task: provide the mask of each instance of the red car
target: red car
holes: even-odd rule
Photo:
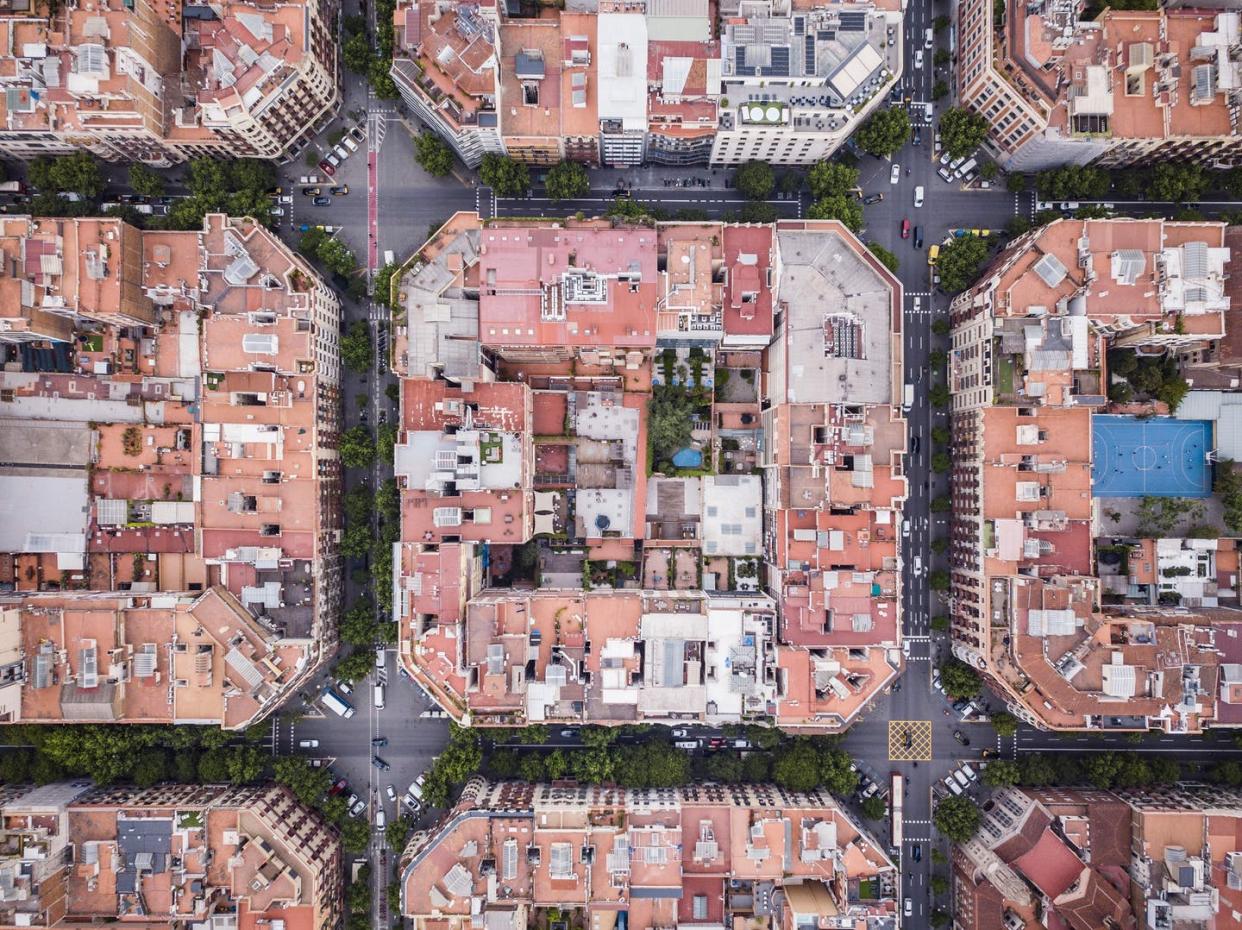
[[[329,791],[329,796],[335,796],[340,794],[348,787],[346,779],[342,778],[333,784]]]
[[[321,160],[317,166],[328,175],[333,177],[335,174],[335,168],[331,163],[326,160]]]
[[[910,221],[907,219],[903,219],[901,226],[901,239],[908,239],[910,235],[911,227]]]

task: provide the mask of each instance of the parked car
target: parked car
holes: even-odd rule
[[[338,690],[345,694],[351,694],[353,690],[352,683],[343,679],[338,679],[336,685]]]
[[[341,778],[334,783],[328,792],[329,796],[335,796],[346,790],[348,786],[347,779]]]
[[[870,195],[863,198],[864,205],[870,205],[881,202],[884,198],[882,193],[878,193]]]
[[[350,807],[350,816],[355,818],[361,815],[365,810],[367,805],[365,800],[360,799]]]
[[[349,135],[353,137],[356,141],[361,142],[365,141],[365,132],[358,126],[353,126],[349,131]]]
[[[285,213],[284,209],[279,206],[273,206],[269,211],[271,215],[279,217],[283,217]]]
[[[672,730],[672,737],[682,739],[689,737],[689,730],[686,728],[676,728]]]
[[[394,785],[388,784],[385,789],[386,794],[389,800],[394,802],[397,800],[397,796]]]
[[[349,193],[349,185],[342,185],[340,186],[335,186],[330,189],[330,193],[334,196],[343,196]]]
[[[310,187],[303,187],[301,191],[302,195],[312,197],[321,195],[321,188],[317,186],[312,186]]]
[[[325,159],[318,162],[318,167],[330,177],[335,176],[335,165],[326,159]]]
[[[327,196],[318,196],[313,198],[313,204],[316,206],[330,206],[333,200]]]
[[[577,734],[575,730],[569,729],[562,729],[560,733],[561,738],[568,739],[572,739],[576,738]]]
[[[348,134],[342,138],[341,143],[350,153],[356,152],[358,148],[358,142],[352,138]]]
[[[673,743],[675,747],[683,750],[692,751],[698,749],[699,745],[698,740],[678,740]]]
[[[298,747],[302,749],[317,749],[319,746],[319,740],[315,739],[304,739],[298,741]]]

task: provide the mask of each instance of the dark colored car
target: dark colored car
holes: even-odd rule
[[[364,132],[359,126],[354,126],[349,131],[349,135],[353,137],[356,141],[361,142],[365,141],[366,137]]]
[[[871,205],[880,202],[884,199],[882,193],[877,193],[864,197],[863,201],[864,205]]]
[[[309,186],[301,188],[301,193],[305,196],[310,196],[312,197],[321,195],[321,188],[317,186]]]
[[[920,862],[922,857],[921,848],[921,844],[915,844],[912,849],[912,858],[915,863]]]
[[[373,747],[380,748],[388,745],[388,741],[386,737],[378,737],[371,740],[371,744]]]
[[[334,196],[341,196],[349,194],[349,189],[348,185],[343,185],[341,186],[335,186],[330,188],[330,193]]]
[[[372,765],[381,771],[388,771],[392,766],[379,756],[373,756]]]
[[[923,231],[921,226],[916,226],[914,230],[914,246],[917,250],[923,248],[924,241],[923,236]]]
[[[332,201],[331,197],[325,196],[315,196],[312,203],[316,206],[327,206],[331,205]]]

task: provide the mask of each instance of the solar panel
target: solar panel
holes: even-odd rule
[[[735,49],[735,69],[737,74],[748,74],[753,73],[751,69],[747,67],[744,48],[739,47]]]
[[[1205,279],[1208,275],[1208,260],[1207,243],[1199,241],[1194,242],[1188,242],[1183,245],[1184,267],[1184,276],[1188,279]]]
[[[835,32],[828,30],[821,30],[816,33],[816,39],[823,41],[828,41],[835,38]]]
[[[805,54],[804,65],[806,74],[814,74],[816,69],[815,39],[808,35],[805,39]]]
[[[516,840],[510,839],[505,841],[503,846],[502,881],[511,881],[515,879],[517,875],[518,855],[518,845]]]
[[[865,30],[867,14],[865,12],[853,11],[845,11],[840,14],[839,19],[839,29],[844,32],[859,32]]]
[[[800,36],[805,34],[805,17],[797,16],[793,18],[794,28],[794,32],[795,36]]]
[[[771,62],[770,67],[766,69],[768,74],[783,76],[789,75],[790,57],[790,50],[788,46],[775,46],[771,48]]]

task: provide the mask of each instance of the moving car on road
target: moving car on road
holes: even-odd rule
[[[327,196],[315,196],[312,203],[316,206],[330,206],[333,200]]]
[[[900,229],[900,235],[903,240],[909,238],[911,230],[911,224],[908,218],[903,218]]]
[[[899,163],[893,163],[890,173],[890,183],[894,185],[898,184],[900,179],[901,169]]]
[[[313,197],[321,195],[321,188],[317,186],[312,186],[310,187],[303,187],[301,192],[305,196],[309,196]]]
[[[915,187],[914,196],[914,205],[917,209],[922,206],[924,202],[924,187],[920,185]]]
[[[343,196],[349,193],[349,185],[342,185],[340,186],[335,186],[331,187],[330,192],[333,196]]]
[[[315,739],[304,739],[298,741],[298,747],[302,749],[317,749],[319,746],[319,740]]]
[[[864,205],[872,205],[880,202],[884,199],[884,195],[880,192],[875,194],[869,195],[863,198]]]

